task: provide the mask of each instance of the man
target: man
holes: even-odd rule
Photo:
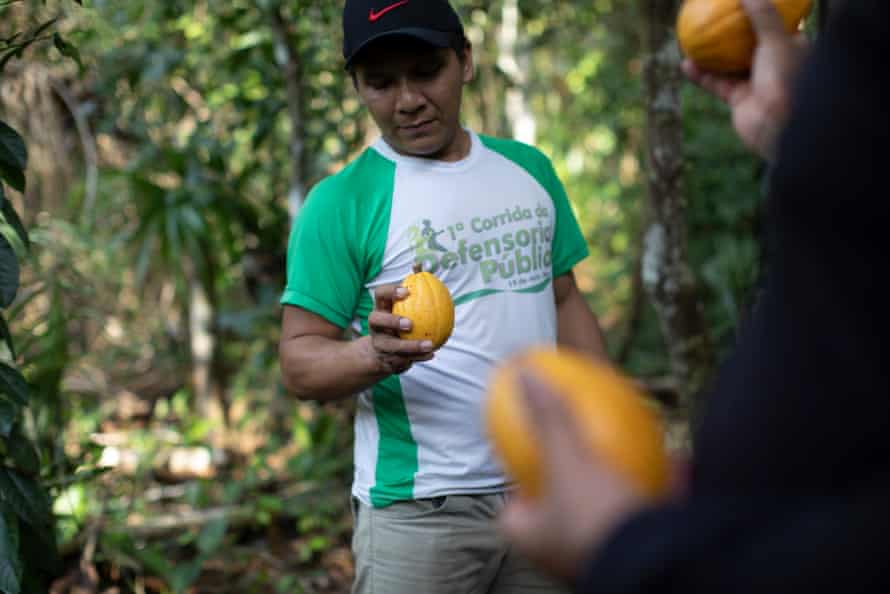
[[[358,394],[353,494],[356,519],[353,547],[356,558],[355,592],[380,594],[554,592],[559,588],[532,568],[501,539],[493,523],[510,486],[492,452],[482,426],[481,405],[488,374],[494,363],[528,345],[559,342],[601,357],[606,355],[598,325],[576,285],[571,270],[588,252],[563,189],[548,159],[529,145],[479,135],[460,126],[462,91],[473,75],[473,54],[457,15],[445,0],[348,1],[343,9],[344,56],[358,93],[380,130],[382,137],[340,172],[315,186],[293,229],[289,248],[280,357],[285,386],[299,398],[325,401]],[[410,329],[411,321],[392,315],[392,303],[407,293],[397,286],[417,262],[444,281],[455,301],[455,327],[449,342],[433,354],[431,343],[398,339],[398,331]],[[361,337],[349,342],[341,339],[349,326]]]
[[[730,78],[702,72],[689,62],[684,66],[690,78],[728,103],[740,138],[761,156],[774,161],[770,200],[770,240],[774,250],[762,301],[744,329],[735,353],[723,368],[698,436],[689,492],[657,504],[643,501],[625,481],[588,456],[572,428],[574,421],[538,381],[529,377],[526,391],[550,472],[547,493],[537,501],[516,500],[503,515],[503,526],[513,542],[550,571],[576,583],[579,592],[630,593],[782,593],[817,592],[871,593],[890,591],[887,535],[890,529],[890,383],[883,342],[890,331],[890,309],[874,278],[887,268],[884,240],[889,222],[885,151],[890,142],[890,86],[885,61],[890,49],[890,4],[885,0],[844,0],[802,70],[800,48],[785,31],[780,17],[768,0],[742,0],[759,39],[750,77]]]

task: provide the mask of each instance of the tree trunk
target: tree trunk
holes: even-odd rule
[[[512,136],[517,140],[534,145],[536,134],[536,121],[528,103],[526,88],[527,80],[528,56],[517,47],[519,36],[519,16],[518,0],[504,0],[502,8],[501,22],[498,40],[498,58],[497,63],[502,72],[508,77],[510,83],[506,91],[506,114],[510,123]]]
[[[479,132],[496,136],[505,136],[509,134],[507,123],[503,111],[502,80],[503,76],[496,65],[498,51],[496,30],[469,19],[465,26],[467,35],[473,44],[475,72],[474,76],[478,91],[464,96],[466,106],[472,105],[476,109],[463,109],[467,113],[475,111],[479,118]]]
[[[651,221],[644,239],[642,275],[644,284],[657,313],[668,351],[671,371],[680,387],[679,400],[680,409],[695,424],[701,408],[700,395],[714,363],[714,355],[695,278],[688,263],[687,246],[686,214],[682,186],[683,157],[682,116],[680,93],[683,82],[680,66],[681,58],[673,33],[678,0],[643,0],[646,51],[645,84],[647,115],[647,136],[649,205]]]
[[[219,411],[214,411],[211,366],[216,343],[212,328],[214,311],[207,293],[198,278],[194,277],[190,280],[188,309],[189,319],[189,338],[192,363],[191,376],[191,381],[194,392],[196,410],[202,418],[218,418]]]
[[[228,392],[229,378],[225,368],[222,349],[223,341],[217,318],[219,310],[219,295],[214,283],[218,273],[218,265],[208,244],[202,240],[201,247],[203,261],[201,266],[193,264],[189,277],[189,331],[192,366],[192,384],[196,398],[197,410],[214,424],[209,438],[214,447],[223,447],[229,420],[229,407]]]
[[[288,112],[291,123],[290,140],[291,175],[290,188],[288,196],[288,208],[292,219],[296,216],[305,198],[304,135],[303,102],[301,83],[302,67],[297,45],[292,39],[292,32],[282,13],[282,6],[275,6],[270,12],[272,30],[275,38],[275,56],[282,69],[286,87]]]

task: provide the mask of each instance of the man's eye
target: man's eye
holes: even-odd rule
[[[416,72],[418,76],[428,78],[436,76],[440,72],[442,65],[438,63],[420,66]]]
[[[390,79],[374,77],[366,79],[366,84],[370,87],[377,90],[381,90],[387,88],[391,83]]]

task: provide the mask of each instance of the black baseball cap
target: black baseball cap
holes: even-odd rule
[[[459,17],[447,0],[346,0],[343,12],[343,54],[348,68],[357,54],[372,42],[387,36],[404,35],[419,39],[433,46],[443,48],[451,46],[456,35],[463,37],[464,31]]]

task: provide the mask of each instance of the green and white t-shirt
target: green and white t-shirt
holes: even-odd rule
[[[472,145],[468,156],[457,162],[441,162],[399,155],[381,139],[336,175],[326,178],[312,190],[292,230],[288,251],[287,284],[281,303],[302,307],[345,329],[349,325],[362,335],[368,332],[367,319],[373,308],[372,290],[378,285],[401,282],[419,259],[425,270],[435,273],[449,288],[456,304],[454,333],[431,362],[417,364],[400,376],[391,376],[359,396],[355,426],[355,468],[353,494],[365,503],[379,507],[401,500],[465,493],[486,493],[504,490],[508,484],[487,440],[482,417],[483,396],[491,368],[500,360],[531,344],[555,343],[557,328],[552,279],[567,272],[587,255],[587,248],[562,187],[549,160],[535,148],[513,141],[471,134]]]

